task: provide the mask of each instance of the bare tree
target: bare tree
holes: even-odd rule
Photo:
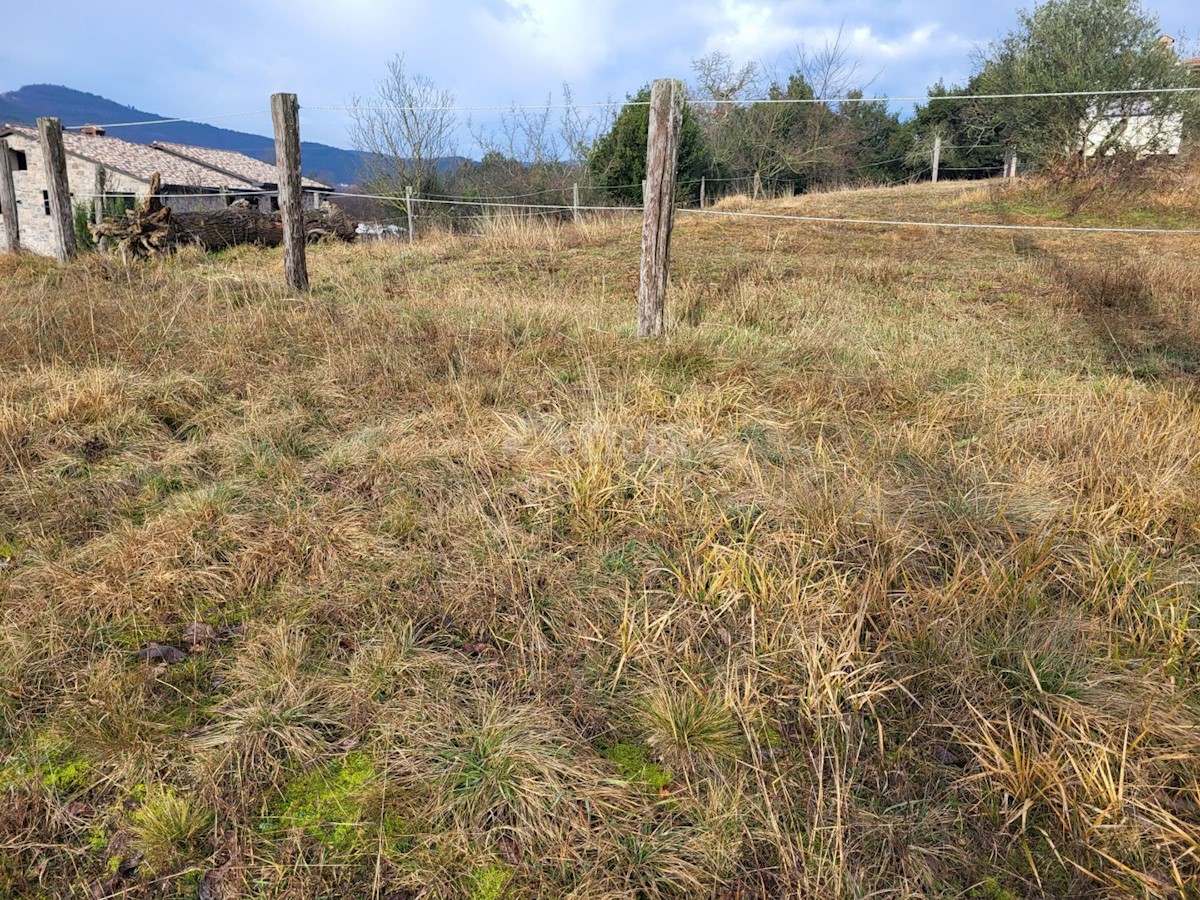
[[[473,141],[480,153],[480,162],[463,166],[458,173],[459,185],[465,194],[484,196],[538,194],[546,203],[570,203],[573,183],[586,182],[586,164],[597,137],[609,127],[613,110],[608,106],[584,110],[574,104],[570,85],[563,84],[562,101],[557,103],[551,94],[541,106],[514,106],[483,123],[467,122]]]
[[[692,60],[692,68],[696,78],[691,91],[694,100],[709,107],[714,118],[719,119],[728,114],[734,102],[744,99],[757,88],[762,67],[752,61],[736,64],[731,56],[723,51],[715,51]]]
[[[620,106],[610,98],[603,104],[585,111],[574,102],[573,93],[569,84],[563,83],[563,109],[560,122],[560,134],[564,156],[578,169],[585,170],[593,148],[600,136],[609,132]]]
[[[398,55],[388,64],[388,75],[377,83],[374,95],[367,103],[354,96],[351,102],[350,138],[354,148],[364,153],[364,183],[372,192],[401,197],[407,185],[421,192],[431,189],[439,182],[439,165],[456,153],[457,117],[453,109],[455,97],[450,91],[438,88],[427,76],[407,72],[403,55]]]
[[[694,103],[693,108],[714,160],[719,164],[731,162],[738,154],[740,129],[728,127],[729,116],[734,115],[737,102],[746,99],[758,90],[762,67],[753,60],[739,64],[725,51],[714,51],[691,61],[694,79],[689,92]]]
[[[482,156],[495,154],[525,165],[541,165],[557,159],[557,139],[554,131],[553,114],[553,97],[548,97],[544,106],[520,106],[514,103],[510,109],[504,111],[491,123],[484,125],[469,121],[468,126],[473,140]]]
[[[822,177],[822,171],[845,168],[847,150],[858,145],[866,136],[860,123],[852,123],[842,113],[840,99],[858,95],[865,86],[858,61],[852,59],[840,35],[816,49],[797,46],[787,73],[781,73],[768,66],[756,66],[754,72],[759,82],[766,84],[767,101],[732,107],[727,115],[713,122],[711,145],[719,162],[748,173],[757,173],[764,179],[783,178],[809,180]],[[750,69],[733,67],[727,59],[709,57],[703,66],[695,66],[703,81],[719,90],[737,89],[744,73],[749,80]]]

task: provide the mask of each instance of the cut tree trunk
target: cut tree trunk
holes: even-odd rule
[[[244,244],[274,247],[283,243],[283,228],[280,214],[263,214],[242,199],[222,209],[173,213],[160,199],[161,186],[159,176],[155,175],[151,183],[149,195],[123,218],[108,217],[90,229],[96,238],[105,238],[125,258],[168,254],[183,246],[198,246],[208,252]],[[334,207],[321,210],[306,210],[304,216],[305,236],[310,243],[325,239],[355,240],[355,223]]]

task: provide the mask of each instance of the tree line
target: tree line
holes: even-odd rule
[[[1153,155],[1168,148],[1183,121],[1185,136],[1194,140],[1199,122],[1196,94],[1172,89],[1200,86],[1199,67],[1183,65],[1179,48],[1162,37],[1158,19],[1137,0],[1048,0],[1019,14],[1017,28],[974,54],[973,73],[964,85],[934,84],[906,117],[884,98],[866,98],[870,80],[839,38],[814,51],[800,46],[784,66],[737,60],[720,51],[693,59],[681,135],[678,194],[682,200],[697,200],[703,178],[710,198],[725,190],[795,193],[837,185],[879,185],[927,178],[935,141],[940,142],[941,178],[973,178],[998,174],[1008,147],[1015,147],[1026,167],[1084,166],[1115,157]],[[399,55],[368,100],[353,99],[351,141],[369,159],[361,183],[366,193],[400,197],[408,186],[422,197],[511,198],[533,203],[570,205],[573,185],[582,185],[587,203],[638,204],[644,175],[649,84],[630,94],[624,103],[598,109],[576,106],[569,85],[542,107],[512,107],[487,126],[457,116],[453,95],[422,75],[409,72]],[[465,127],[480,158],[459,157],[456,144]],[[1088,92],[1154,88],[1163,93],[1097,96]],[[1057,94],[1043,97],[979,97],[1012,94]]]

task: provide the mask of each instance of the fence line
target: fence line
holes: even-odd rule
[[[625,105],[649,105],[646,173],[640,206],[579,205],[578,184],[573,185],[570,204],[503,202],[565,192],[566,186],[492,198],[415,195],[412,185],[406,186],[403,202],[409,243],[414,240],[418,204],[471,208],[461,219],[488,219],[487,210],[517,210],[526,215],[571,213],[577,222],[580,213],[642,213],[642,246],[637,317],[639,337],[659,337],[665,329],[664,308],[668,282],[670,237],[675,213],[803,224],[939,229],[972,231],[1195,236],[1200,229],[1136,228],[1102,226],[1032,225],[993,222],[946,222],[704,209],[704,187],[709,179],[702,177],[700,209],[676,204],[678,139],[685,99],[683,82],[671,79],[655,79],[649,101],[627,101]],[[300,106],[295,94],[276,94],[271,97],[278,189],[237,192],[225,196],[278,195],[284,234],[285,276],[290,288],[301,293],[309,288],[301,191]],[[1165,94],[1200,91],[1200,87],[970,95],[945,95],[910,98],[770,98],[763,100],[698,101],[698,105],[801,105],[913,100],[925,102],[1054,97]],[[381,107],[391,111],[563,109],[616,108],[616,102],[602,104],[550,104],[477,107],[447,105]],[[73,255],[73,233],[67,233],[70,203],[58,210],[60,260]],[[57,119],[41,119],[38,124],[44,153],[54,150],[47,131],[57,132],[57,151],[62,154],[61,125]],[[333,198],[385,201],[400,206],[399,195],[358,193],[335,190],[321,193]],[[934,183],[939,179],[941,136],[933,144],[930,169]],[[849,173],[902,162],[911,155],[848,167]],[[163,119],[111,124],[108,129],[199,120]],[[312,111],[355,111],[381,108],[364,106],[316,106],[303,108]],[[69,198],[65,162],[56,183],[52,177],[51,188]],[[1015,156],[1011,146],[1006,151],[1004,175],[1015,175]],[[946,171],[988,172],[992,166],[966,167],[946,167]],[[258,115],[255,111],[204,117],[211,119]],[[759,194],[760,174],[753,174],[754,194]],[[861,146],[873,134],[844,144]],[[633,189],[636,185],[608,186],[608,189]],[[986,144],[953,149],[983,149]],[[745,178],[711,179],[744,182]],[[827,153],[844,145],[821,148]],[[47,154],[46,170],[53,169]]]
[[[247,111],[198,116],[154,119],[148,120],[101,124],[97,126],[92,123],[87,123],[82,125],[64,126],[64,130],[77,130],[87,127],[115,128],[148,126],[163,124],[173,124],[193,122],[201,122],[232,118],[255,116],[270,116],[270,110]]]
[[[834,224],[1006,231],[1021,231],[1195,236],[1200,234],[1200,229],[1138,228],[1092,226],[1034,225],[1003,223],[952,222],[816,216],[705,209],[687,206],[676,206],[677,212],[700,215],[826,224]],[[640,206],[575,206],[568,204],[514,204],[491,201],[432,199],[414,196],[414,202],[452,206],[456,205],[471,206],[493,209],[514,209],[531,213],[568,212],[574,209],[585,212],[643,212]],[[399,202],[403,199],[392,195],[370,195],[333,192],[331,197],[352,197]]]
[[[1014,93],[929,95],[813,98],[798,98],[782,97],[722,99],[712,98],[689,98],[687,104],[694,106],[805,105],[867,103],[933,102],[1082,97],[1130,96],[1200,92],[1200,86],[1082,90]],[[318,105],[301,107],[301,112],[343,112],[366,111],[423,112],[458,111],[465,112],[502,112],[589,109],[617,109],[628,106],[648,106],[650,101],[626,100],[573,104],[556,104],[552,103],[489,105],[457,105],[453,104],[404,106],[350,105]],[[198,116],[166,118],[99,124],[104,128],[123,128],[205,121],[254,116],[270,116],[270,110],[251,110]],[[66,130],[77,130],[88,126],[86,124],[66,126]]]
[[[682,212],[694,215],[705,215],[828,224],[870,225],[875,226],[940,228],[978,230],[1095,233],[1120,234],[1171,235],[1195,236],[1200,234],[1200,229],[1132,228],[1093,226],[1024,225],[1020,224],[996,223],[935,222],[914,220],[863,219],[855,218],[762,213],[705,209],[682,208]]]
[[[930,102],[1006,99],[1118,96],[1199,92],[1200,86],[1112,89],[984,94],[960,94],[897,96],[861,96],[797,98],[783,97],[721,99],[717,98],[688,98],[687,103],[694,106],[771,105],[802,105],[864,103]],[[626,100],[602,103],[564,104],[457,105],[453,104],[404,106],[350,105],[307,106],[301,109],[313,111],[383,111],[426,112],[451,111],[532,111],[536,110],[613,108],[628,106],[649,106],[650,101]]]
[[[580,211],[642,211],[642,206],[576,206],[572,204],[519,204],[471,198],[431,198],[413,193],[412,199],[413,203],[452,206],[476,206],[484,208],[498,208],[534,211],[570,211],[576,209]],[[383,194],[366,194],[334,191],[327,193],[323,192],[325,196],[337,198],[356,198],[383,201],[401,204],[405,201],[403,196]]]

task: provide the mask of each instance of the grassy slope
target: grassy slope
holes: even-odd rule
[[[94,257],[62,271],[39,259],[0,260],[0,895],[113,893],[244,896],[880,897],[1174,896],[1196,890],[1200,869],[1200,649],[1196,239],[958,234],[683,217],[675,238],[671,338],[656,344],[631,340],[638,223],[545,232],[499,227],[485,239],[432,238],[416,247],[316,247],[311,297],[291,298],[280,287],[278,254],[248,250],[126,269]],[[772,204],[778,211],[981,218],[1036,201],[947,185],[828,195]],[[184,662],[137,659],[150,640],[179,647],[192,622],[215,629]]]

